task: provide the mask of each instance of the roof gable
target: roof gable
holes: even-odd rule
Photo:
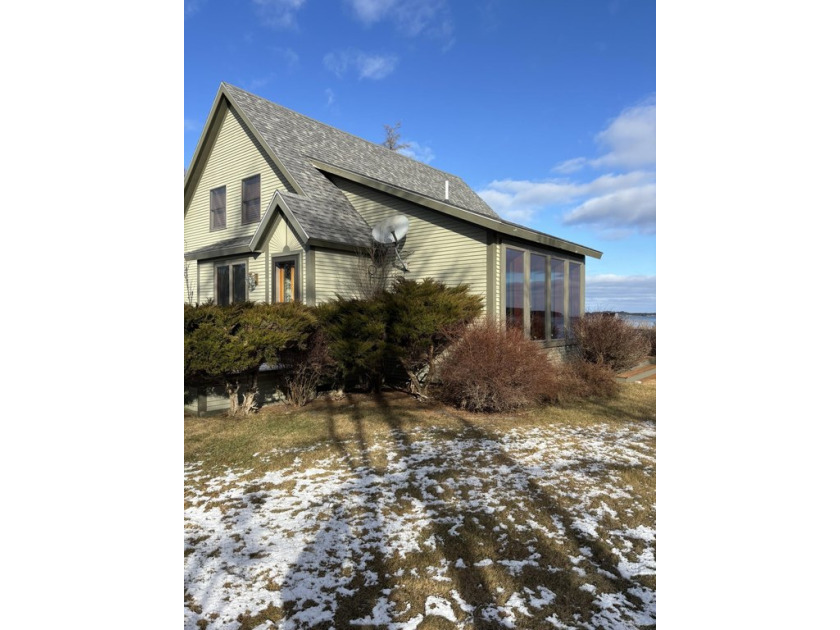
[[[436,211],[454,216],[503,234],[597,258],[601,258],[601,252],[501,219],[460,177],[436,169],[386,148],[334,128],[228,84],[222,83],[190,166],[185,176],[185,204],[213,136],[214,125],[218,125],[219,112],[229,105],[239,116],[265,152],[287,179],[295,192],[277,191],[265,213],[265,219],[279,207],[307,242],[326,243],[357,247],[369,245],[371,237],[371,228],[326,174],[339,175],[407,199]],[[251,246],[265,237],[255,229]]]

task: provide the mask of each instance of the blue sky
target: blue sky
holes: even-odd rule
[[[527,2],[430,0],[255,0],[239,3],[187,0],[184,15],[184,167],[188,165],[220,82],[227,82],[375,143],[384,140],[384,125],[401,123],[401,140],[411,145],[404,153],[461,177],[504,218],[604,252],[601,260],[587,260],[587,308],[654,312],[656,308],[656,2],[602,1]]]

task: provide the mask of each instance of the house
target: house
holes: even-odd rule
[[[472,291],[483,296],[487,314],[523,328],[524,335],[549,345],[564,345],[572,322],[584,312],[585,257],[601,258],[601,252],[502,219],[460,178],[331,127],[223,82],[215,99],[184,181],[185,302],[202,303],[210,299],[222,304],[246,300],[278,302],[300,300],[313,305],[340,295],[350,297],[358,280],[361,256],[372,244],[372,230],[385,219],[401,215],[408,219],[408,231],[401,245],[411,255],[406,278],[432,277],[448,284],[468,283]]]

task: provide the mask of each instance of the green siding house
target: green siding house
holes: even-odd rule
[[[484,297],[487,314],[522,328],[526,336],[549,345],[563,345],[573,320],[584,312],[585,257],[601,258],[601,252],[502,219],[458,177],[336,129],[225,83],[219,89],[184,182],[185,302],[202,303],[210,299],[221,304],[245,300],[278,302],[300,300],[313,305],[341,295],[352,297],[363,253],[373,245],[372,230],[379,222],[397,215],[407,216],[409,228],[402,248],[411,255],[405,277],[420,279],[428,276],[449,284],[468,283],[472,291]]]

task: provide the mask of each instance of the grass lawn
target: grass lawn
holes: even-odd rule
[[[648,384],[625,384],[618,399],[501,415],[474,415],[391,392],[376,396],[350,395],[339,401],[319,400],[299,411],[278,405],[244,420],[185,418],[185,627],[222,629],[317,628],[646,628],[656,624],[655,547],[655,382]]]

